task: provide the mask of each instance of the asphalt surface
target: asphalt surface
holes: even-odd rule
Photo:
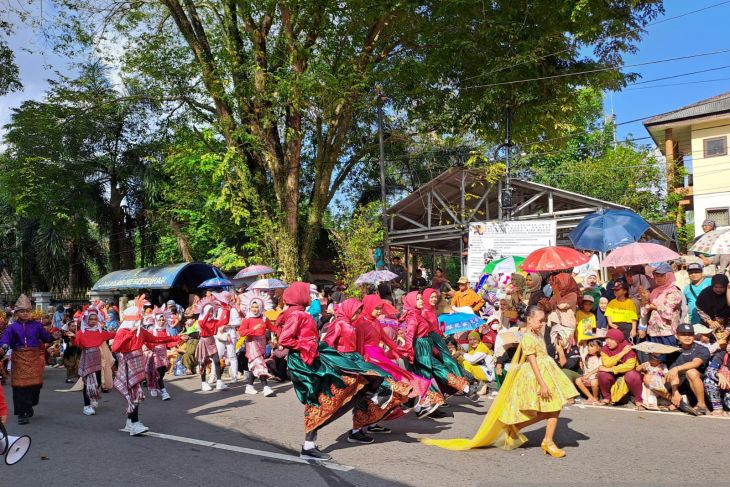
[[[63,382],[64,370],[48,369],[40,403],[30,425],[19,426],[12,415],[9,422],[10,435],[26,434],[32,436],[32,447],[24,459],[13,467],[0,463],[0,486],[144,485],[166,486],[297,485],[317,486],[440,485],[583,485],[726,485],[730,419],[704,417],[696,418],[677,413],[651,413],[622,409],[574,406],[563,412],[555,442],[566,450],[567,458],[553,459],[544,455],[539,447],[545,425],[536,425],[525,432],[530,441],[522,448],[509,452],[491,448],[456,453],[420,444],[419,437],[450,438],[471,436],[477,429],[491,401],[474,404],[461,397],[451,399],[446,418],[417,420],[411,415],[389,423],[393,434],[377,436],[373,445],[354,445],[344,441],[350,422],[346,415],[319,433],[318,445],[333,455],[333,461],[325,466],[300,463],[298,456],[302,438],[302,408],[289,384],[275,384],[276,397],[244,396],[242,382],[223,392],[200,392],[197,378],[173,378],[167,382],[172,401],[148,397],[141,407],[140,417],[152,434],[135,438],[119,431],[125,421],[123,400],[116,391],[104,394],[96,416],[83,417],[81,392],[55,392],[68,387]],[[5,394],[12,412],[11,389],[5,385]]]

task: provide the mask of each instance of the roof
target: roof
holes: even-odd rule
[[[661,222],[653,223],[653,225],[665,235],[670,238],[671,242],[671,248],[676,251],[679,251],[679,245],[677,227],[675,222],[668,221],[670,222]]]
[[[646,127],[656,125],[709,116],[727,113],[730,113],[730,91],[685,106],[672,111],[657,115],[648,119],[643,122]]]
[[[194,289],[205,280],[216,277],[226,277],[217,267],[205,263],[193,262],[162,266],[114,271],[104,276],[96,282],[91,291],[111,291],[147,289],[151,290],[160,289],[170,289],[177,286],[187,289]]]

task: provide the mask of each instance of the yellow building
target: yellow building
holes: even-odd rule
[[[676,186],[684,187],[685,198],[682,203],[687,211],[687,223],[694,223],[696,236],[702,233],[701,224],[704,219],[715,220],[718,226],[730,226],[730,156],[727,151],[730,140],[730,91],[717,96],[696,102],[673,111],[655,116],[645,121],[644,126],[650,134],[667,161],[668,178],[671,178],[672,166],[683,164],[689,173],[684,182],[676,182]]]

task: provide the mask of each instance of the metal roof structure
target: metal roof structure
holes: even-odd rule
[[[451,167],[388,209],[387,213],[389,224],[389,246],[407,247],[411,251],[424,251],[435,254],[459,255],[462,250],[462,235],[468,232],[469,223],[474,222],[498,220],[502,214],[502,179],[495,182],[490,180],[483,169],[458,167]],[[549,186],[519,179],[512,179],[513,195],[512,220],[557,219],[558,245],[571,245],[567,235],[584,216],[602,209],[624,209],[624,206]],[[653,225],[647,232],[649,237],[664,242],[672,240]]]
[[[179,287],[187,292],[196,289],[199,284],[208,279],[218,277],[227,277],[216,267],[208,264],[196,262],[162,266],[114,271],[104,276],[96,282],[91,290],[93,292],[114,292],[134,290],[166,290],[175,287]]]

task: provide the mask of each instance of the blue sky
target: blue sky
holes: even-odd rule
[[[730,39],[728,23],[730,16],[730,2],[699,12],[683,15],[696,10],[722,3],[717,0],[665,0],[666,14],[656,25],[650,26],[636,54],[626,57],[626,64],[633,64],[726,49],[730,49]],[[607,113],[615,113],[619,124],[631,120],[650,116],[672,110],[684,105],[730,90],[730,67],[713,71],[630,87],[606,97],[605,109]],[[50,47],[28,28],[18,28],[9,42],[15,50],[24,86],[24,91],[0,97],[0,127],[9,121],[10,108],[18,106],[23,100],[40,98],[47,87],[46,79],[53,76],[53,70],[65,71],[67,62],[52,53]],[[629,69],[642,75],[642,81],[724,66],[730,66],[730,52],[717,55],[638,67]],[[648,136],[640,121],[618,126],[618,136],[620,140],[631,134],[635,138],[644,138]],[[709,82],[694,83],[705,80],[720,80]],[[648,139],[639,141],[648,144]],[[36,20],[40,13],[35,12]]]

